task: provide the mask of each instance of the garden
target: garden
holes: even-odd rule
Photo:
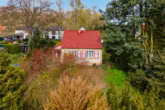
[[[22,109],[27,110],[61,110],[65,109],[74,110],[72,109],[81,110],[110,110],[108,109],[117,110],[119,109],[124,110],[131,110],[129,109],[138,110],[162,110],[165,105],[164,99],[161,98],[162,94],[158,88],[154,87],[150,87],[148,91],[141,86],[141,84],[146,84],[144,75],[142,70],[134,71],[135,67],[140,69],[141,65],[137,62],[133,62],[129,58],[129,54],[123,53],[128,56],[128,59],[121,59],[119,55],[119,57],[114,57],[116,52],[119,50],[113,50],[116,45],[112,44],[115,42],[109,41],[108,43],[111,43],[111,47],[103,48],[103,64],[100,66],[95,65],[89,66],[83,63],[78,64],[75,57],[69,54],[64,56],[64,62],[62,62],[52,53],[54,45],[51,40],[47,40],[43,38],[38,29],[36,29],[33,34],[34,36],[31,41],[29,46],[30,50],[26,53],[21,52],[19,44],[7,44],[3,43],[6,47],[0,51],[0,90],[1,88],[0,95],[2,96],[2,100],[0,100],[0,106],[3,110],[7,109],[18,110]],[[108,53],[108,48],[115,52],[110,55]],[[125,61],[121,62],[115,63],[114,58],[117,61]],[[134,50],[130,52],[134,54]],[[105,43],[105,47],[108,45]],[[138,53],[140,58],[140,53]],[[115,38],[117,35],[114,35]],[[136,55],[132,57],[136,57]]]
[[[21,0],[10,0],[9,5],[12,4],[12,11],[0,11],[4,13],[0,17],[1,20],[3,16],[4,25],[12,24],[14,26],[17,24],[23,24],[29,27],[31,33],[28,37],[29,41],[25,43],[28,48],[26,52],[22,50],[23,41],[12,42],[6,41],[0,41],[0,110],[164,110],[165,106],[165,53],[164,24],[164,10],[165,2],[162,0],[111,0],[106,6],[105,11],[100,10],[100,13],[95,10],[95,6],[93,9],[87,9],[80,0],[70,0],[71,10],[65,12],[62,8],[62,0],[56,2],[58,9],[55,15],[50,12],[50,16],[47,16],[48,13],[42,13],[41,8],[46,9],[49,7],[49,0],[28,0],[21,2]],[[76,63],[76,58],[69,54],[64,55],[64,60],[62,63],[59,58],[55,57],[53,53],[54,46],[62,43],[60,42],[49,39],[42,35],[45,27],[54,24],[64,27],[69,30],[77,30],[82,26],[89,30],[99,30],[102,37],[99,41],[103,40],[102,44],[103,48],[103,62],[101,66],[95,65],[89,66],[83,63]],[[17,10],[18,6],[20,10],[17,14],[13,9]],[[13,20],[17,21],[15,25],[11,23]],[[38,9],[38,1],[42,4]],[[30,8],[35,4],[37,8]],[[24,9],[28,13],[24,15]],[[7,21],[5,17],[9,17]],[[24,6],[22,8],[22,2]]]

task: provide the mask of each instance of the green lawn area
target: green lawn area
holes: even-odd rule
[[[123,72],[123,71],[116,69],[108,69],[107,71],[107,75],[105,77],[105,79],[104,79],[107,84],[110,83],[112,83],[118,86],[122,86],[120,87],[124,86],[124,81],[127,77],[126,73]]]

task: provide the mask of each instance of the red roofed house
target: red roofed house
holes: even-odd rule
[[[0,26],[0,34],[3,34],[1,33],[5,30],[5,26]]]
[[[92,64],[101,65],[102,63],[102,48],[100,32],[98,31],[86,31],[86,30],[82,28],[78,31],[64,31],[64,34],[61,47],[61,58],[63,62],[63,60],[64,54],[69,53],[73,54],[76,58],[77,56],[78,61],[83,62],[87,62],[88,65],[94,65]],[[56,48],[59,49],[59,46]]]

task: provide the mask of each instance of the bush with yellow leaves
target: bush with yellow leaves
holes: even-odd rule
[[[69,79],[69,77],[65,77],[63,81],[62,79],[58,81],[58,88],[55,90],[51,91],[49,99],[47,101],[44,105],[44,109],[47,110],[109,110],[109,108],[106,99],[106,95],[101,95],[101,90],[97,88],[97,87],[90,84],[89,84],[87,80],[84,80],[80,77],[79,77],[76,79]]]

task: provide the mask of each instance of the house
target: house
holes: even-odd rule
[[[45,29],[44,34],[45,32],[45,38],[47,35],[49,39],[60,40],[62,40],[63,36],[64,30],[62,27],[54,26],[50,26],[52,27],[47,27],[49,28]],[[27,29],[25,26],[20,28],[16,30],[15,29],[15,34],[21,34],[22,35],[22,39],[27,39],[28,37]]]
[[[25,26],[20,28],[16,30],[15,29],[15,34],[18,35],[20,35],[22,40],[25,39],[29,38],[28,37],[28,33],[26,32],[27,28]]]
[[[1,39],[4,39],[10,41],[21,40],[23,35],[22,33],[15,33],[11,32],[7,29],[8,28],[4,26],[0,26],[0,35]]]
[[[64,55],[69,53],[76,57],[78,62],[87,62],[88,65],[94,65],[92,64],[101,65],[102,63],[102,48],[100,32],[98,31],[87,31],[82,28],[80,30],[76,31],[64,31],[64,34],[61,46],[60,46],[55,47],[55,52],[56,50],[59,54],[59,49],[60,51],[61,62],[62,61],[64,60]]]
[[[64,32],[64,28],[56,26],[51,26],[53,27],[48,27],[45,31],[45,36],[46,34],[49,38],[50,39],[58,40],[62,40]]]

